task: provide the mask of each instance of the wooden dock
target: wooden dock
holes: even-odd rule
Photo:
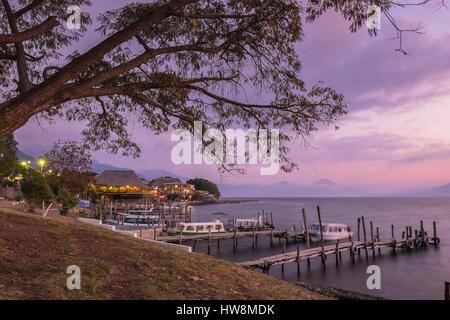
[[[373,242],[355,241],[338,242],[334,244],[301,250],[297,246],[297,250],[249,261],[240,262],[236,265],[249,268],[259,268],[268,273],[271,266],[281,264],[283,267],[285,263],[296,262],[299,264],[303,259],[309,261],[310,258],[320,257],[324,266],[327,255],[335,255],[336,259],[336,265],[340,264],[342,252],[349,252],[352,259],[361,254],[361,250],[364,250],[367,258],[370,249],[375,257],[376,248],[380,252],[380,248],[390,248],[395,251],[396,248],[410,250],[431,245],[437,246],[439,243],[439,238],[435,237],[430,238],[424,233],[423,234],[416,233],[416,238],[407,237],[401,240],[375,241]]]
[[[290,231],[288,232],[283,231],[265,230],[256,230],[252,231],[238,231],[234,232],[214,233],[209,233],[193,235],[186,235],[162,236],[158,236],[157,240],[172,243],[181,242],[192,240],[217,240],[237,238],[250,238],[260,236],[270,236],[274,238],[291,239],[303,239],[303,235],[304,234]]]

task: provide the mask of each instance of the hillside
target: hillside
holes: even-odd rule
[[[0,299],[321,299],[321,296],[299,287],[266,275],[241,268],[215,258],[195,253],[191,254],[153,244],[88,225],[83,224],[72,218],[56,217],[43,218],[33,215],[0,208]],[[66,280],[68,276],[65,272],[68,265],[78,265],[81,269],[81,290],[66,290]]]

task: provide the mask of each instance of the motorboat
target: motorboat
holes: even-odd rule
[[[353,233],[348,225],[344,224],[334,223],[323,223],[322,226],[322,235],[324,241],[335,241],[344,239],[348,239],[353,236]],[[309,226],[308,231],[310,238],[313,242],[316,241],[321,241],[320,223],[314,223]]]

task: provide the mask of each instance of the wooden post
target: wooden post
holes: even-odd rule
[[[181,246],[182,242],[182,236],[183,232],[181,227],[180,234],[179,243]]]
[[[447,282],[446,280],[445,285],[445,292],[444,299],[446,300],[450,300],[450,282]]]
[[[270,246],[273,246],[273,229],[271,229],[270,234]]]
[[[377,242],[380,242],[380,240],[379,227],[377,227],[376,230],[376,238]],[[381,254],[381,249],[382,248],[378,247],[378,253]]]
[[[396,249],[395,241],[396,243],[395,239],[394,226],[395,225],[391,224],[391,239],[393,243],[392,245],[393,251],[394,254],[395,252],[395,247]]]
[[[302,209],[303,222],[304,230],[304,235],[306,242],[308,248],[310,248],[310,241],[308,227],[306,215],[305,209],[303,207]]]
[[[433,221],[433,243],[436,248],[437,245],[437,232],[436,221]]]
[[[256,232],[260,231],[259,230],[259,228],[260,214],[258,211],[257,221],[256,228]],[[258,235],[254,233],[255,235],[255,240],[254,238],[255,246],[256,248],[258,241]]]
[[[306,242],[308,248],[310,248],[310,238],[309,233],[307,220],[306,216],[306,212],[304,208],[302,208],[303,223],[304,229],[304,235]],[[307,258],[307,262],[309,268],[310,265],[310,258]]]
[[[194,239],[193,249],[191,250],[195,251],[197,239]]]
[[[420,220],[420,236],[423,240],[424,236],[424,229],[423,220]]]
[[[271,228],[274,228],[273,219],[272,212],[270,212],[270,218],[271,224]]]
[[[260,218],[260,214],[259,210],[257,216],[256,231],[260,230],[259,229],[259,224]]]
[[[319,222],[320,231],[321,243],[322,253],[321,255],[323,267],[325,267],[325,261],[326,257],[324,253],[324,241],[323,236],[322,223],[320,211],[320,207],[318,205],[317,207],[318,216]]]
[[[233,243],[233,251],[235,251],[237,244],[237,233],[236,224],[234,224],[234,228]]]
[[[406,237],[406,248],[409,249],[409,228],[407,225],[405,233]]]
[[[208,255],[210,255],[210,251],[211,237],[211,229],[209,226],[208,231]]]
[[[364,247],[366,258],[367,260],[368,258],[368,253],[367,244],[367,240],[365,224],[364,216],[362,216],[361,219],[362,226],[363,232],[364,243]]]
[[[298,244],[297,246],[297,273],[299,279],[300,277],[300,249]]]
[[[284,241],[283,244],[283,254],[285,254],[286,250],[286,241]],[[282,269],[283,274],[284,272],[284,263],[283,262],[281,267]]]
[[[355,255],[353,247],[354,249],[354,243],[352,240],[350,250],[350,256],[353,262],[355,261]]]
[[[253,237],[252,241],[253,239],[252,243],[252,247],[254,250],[256,242],[255,241],[255,229],[253,229],[253,235],[252,239]]]
[[[340,266],[339,265],[339,240],[337,240],[336,245],[335,253],[336,257],[336,267]]]
[[[370,226],[371,238],[372,246],[373,258],[375,258],[375,244],[374,244],[375,242],[373,228],[373,223],[374,222],[370,221]]]
[[[360,232],[361,218],[357,218],[357,241],[360,241]]]
[[[415,246],[416,250],[417,250],[419,242],[418,237],[418,231],[416,228],[414,231],[415,242]]]

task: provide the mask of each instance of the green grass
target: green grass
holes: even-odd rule
[[[15,212],[7,209],[0,209],[0,299],[319,299],[323,297],[297,286],[264,274],[245,269],[213,257],[195,253],[191,254],[154,244],[82,223],[72,218],[62,217],[52,217],[42,218],[34,215]],[[81,270],[81,290],[67,290],[66,285],[67,276],[66,270],[69,265],[78,265]]]

